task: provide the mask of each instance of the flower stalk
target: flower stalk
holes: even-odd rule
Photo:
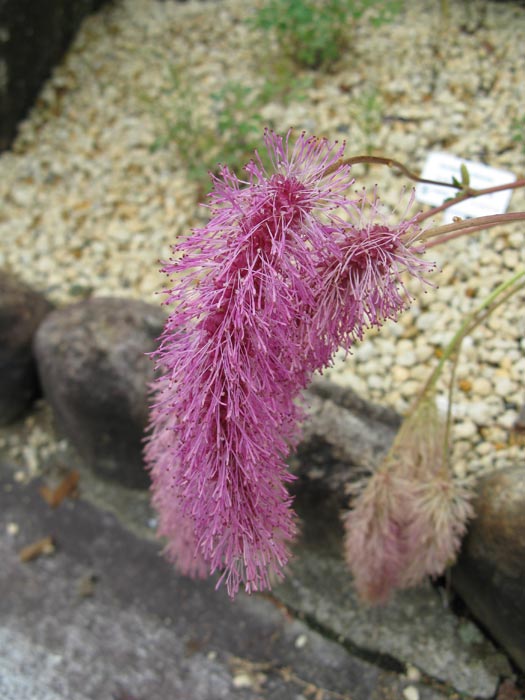
[[[467,315],[449,343],[444,350],[437,365],[431,374],[422,390],[420,396],[424,396],[429,391],[434,389],[446,363],[453,355],[459,351],[463,339],[469,334],[497,308],[525,286],[525,270],[520,270],[495,288],[481,303],[477,308]]]

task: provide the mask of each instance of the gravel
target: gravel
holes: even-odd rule
[[[126,295],[154,303],[165,282],[157,269],[177,237],[205,219],[205,211],[197,207],[198,190],[174,144],[152,152],[151,145],[160,134],[159,105],[170,104],[170,73],[183,74],[198,90],[193,108],[196,115],[210,115],[210,94],[230,80],[259,86],[262,68],[275,54],[275,46],[246,23],[254,8],[243,0],[190,1],[120,0],[85,21],[70,51],[45,86],[11,151],[0,155],[0,266],[11,270],[60,305],[91,295]],[[305,99],[285,106],[276,101],[265,105],[261,118],[282,133],[291,126],[331,138],[346,138],[351,156],[372,149],[421,170],[429,150],[440,150],[522,174],[525,164],[523,145],[513,140],[513,120],[522,117],[525,100],[525,8],[509,2],[488,2],[482,26],[473,31],[481,3],[452,3],[448,19],[439,13],[440,3],[424,0],[411,3],[393,23],[377,29],[363,20],[357,28],[349,50],[331,74],[309,73]],[[440,270],[427,290],[408,285],[416,300],[398,322],[368,333],[365,341],[346,359],[339,353],[327,375],[367,397],[406,412],[441,351],[467,312],[513,271],[525,267],[523,224],[509,224],[428,251]],[[522,295],[510,301],[466,340],[457,367],[453,412],[455,441],[453,463],[461,476],[505,466],[523,458],[523,447],[511,440],[512,427],[525,398],[525,321]],[[49,448],[48,428],[39,408],[22,427],[0,432],[0,441],[26,470],[35,471],[35,454]],[[384,168],[355,167],[356,187],[378,185],[384,202],[401,212],[409,194],[399,197],[405,180]],[[525,193],[515,191],[509,209],[525,210]],[[441,405],[446,406],[446,384],[439,387]],[[380,106],[375,111],[366,107],[372,94]]]

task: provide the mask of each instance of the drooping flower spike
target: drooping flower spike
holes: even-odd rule
[[[391,211],[387,217],[375,187],[371,197],[364,189],[360,194],[355,207],[351,212],[351,220],[337,240],[338,255],[324,260],[325,268],[319,271],[324,280],[321,295],[316,299],[315,325],[323,328],[331,342],[327,352],[331,354],[340,346],[348,348],[357,340],[361,340],[365,329],[371,327],[379,327],[388,319],[396,319],[411,300],[401,274],[406,273],[421,280],[426,278],[433,266],[421,258],[424,248],[418,241],[422,231],[414,216],[407,215],[414,201],[413,191],[402,215],[393,223]]]
[[[454,478],[447,462],[448,449],[445,421],[437,409],[434,392],[432,391],[421,399],[415,408],[405,419],[387,456],[366,482],[355,485],[356,496],[352,508],[345,516],[345,558],[354,578],[354,584],[361,599],[371,603],[385,603],[394,590],[415,586],[429,576],[439,576],[456,558],[468,521],[473,515],[471,501],[472,493],[467,484]]]
[[[292,148],[289,135],[284,139],[267,130],[265,138],[273,169],[267,173],[258,157],[247,166],[245,182],[224,167],[213,181],[210,222],[174,247],[174,257],[163,269],[176,281],[165,302],[174,305],[155,356],[163,375],[156,385],[146,457],[151,469],[154,503],[159,513],[159,532],[168,539],[167,551],[183,572],[195,575],[220,570],[232,597],[242,583],[247,591],[269,588],[272,573],[280,577],[289,555],[288,544],[295,535],[296,525],[286,485],[291,479],[284,460],[297,441],[302,413],[296,399],[314,371],[325,366],[342,341],[349,345],[372,314],[376,323],[401,309],[382,302],[398,288],[400,267],[421,274],[411,249],[414,225],[377,232],[372,225],[358,227],[363,221],[363,196],[349,200],[345,194],[352,183],[349,167],[342,162],[344,146],[301,134]],[[375,237],[372,245],[363,243],[363,230],[369,239]]]

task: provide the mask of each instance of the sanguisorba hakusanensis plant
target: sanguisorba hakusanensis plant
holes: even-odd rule
[[[184,573],[199,576],[219,571],[232,597],[242,584],[247,592],[269,588],[272,575],[280,576],[289,556],[289,545],[297,529],[286,484],[292,479],[284,459],[297,443],[302,412],[298,398],[314,371],[327,365],[338,347],[349,347],[369,327],[397,317],[410,300],[400,274],[407,272],[423,281],[433,266],[422,259],[421,229],[416,217],[403,216],[394,224],[383,212],[376,192],[347,195],[353,182],[349,165],[343,158],[345,146],[301,134],[295,145],[268,130],[264,136],[272,167],[265,169],[257,155],[246,167],[246,179],[242,181],[225,167],[213,181],[210,222],[174,247],[173,257],[163,269],[174,280],[165,302],[175,307],[168,319],[155,358],[163,376],[157,381],[146,458],[151,470],[154,503],[159,515],[159,533],[167,538],[167,554]]]

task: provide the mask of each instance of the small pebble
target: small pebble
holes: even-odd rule
[[[477,435],[477,427],[475,423],[467,420],[455,425],[454,428],[454,438],[459,440],[472,438]]]
[[[18,524],[13,522],[9,522],[6,526],[6,531],[9,536],[16,536],[19,532],[19,526]]]
[[[516,386],[514,382],[507,377],[497,377],[495,380],[495,391],[498,395],[503,397],[507,397],[513,394],[516,390]]]
[[[483,377],[475,377],[472,382],[472,392],[476,395],[481,397],[490,395],[494,391],[491,382],[487,379]]]
[[[507,430],[511,430],[514,427],[518,414],[515,410],[509,410],[499,416],[497,421],[499,425]]]
[[[234,687],[239,689],[242,688],[251,688],[253,685],[253,681],[252,677],[248,674],[244,673],[239,673],[233,677],[232,683]]]
[[[403,697],[407,700],[419,700],[420,695],[418,689],[414,686],[408,686],[403,689]]]
[[[397,356],[397,360],[398,364],[402,367],[411,367],[415,365],[417,360],[416,353],[412,350],[406,350]]]
[[[297,649],[301,649],[305,647],[308,641],[307,635],[303,634],[297,637],[294,643],[294,645]]]
[[[415,682],[419,682],[421,679],[421,674],[420,670],[416,667],[412,665],[408,664],[406,670],[406,676],[409,681]]]

